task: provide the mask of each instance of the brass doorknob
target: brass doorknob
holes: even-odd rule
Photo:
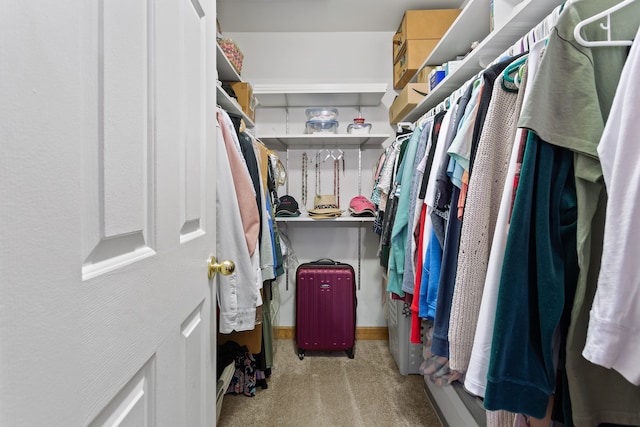
[[[218,272],[225,276],[227,276],[233,273],[235,269],[235,264],[229,260],[225,260],[219,263],[218,263],[216,259],[213,255],[208,262],[208,276],[211,280]]]

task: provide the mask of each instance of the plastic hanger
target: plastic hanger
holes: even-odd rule
[[[528,54],[526,54],[514,61],[506,67],[503,73],[503,78],[501,82],[501,85],[504,90],[510,92],[517,92],[520,85],[521,74],[528,58]],[[507,86],[507,83],[511,83],[517,88],[515,89]]]
[[[409,133],[407,133],[400,135],[397,136],[394,143],[399,144],[410,138],[412,136],[413,132]]]
[[[401,133],[403,128],[406,128],[412,131],[416,128],[415,127],[414,123],[410,122],[398,122],[397,125],[397,133]]]
[[[611,14],[620,9],[635,2],[637,0],[625,0],[610,8],[578,23],[574,30],[574,37],[579,44],[586,47],[624,46],[632,46],[632,40],[611,40]],[[582,28],[591,23],[598,21],[603,18],[606,18],[606,24],[601,22],[600,24],[600,28],[606,31],[607,35],[606,41],[589,41],[583,38],[581,32]]]

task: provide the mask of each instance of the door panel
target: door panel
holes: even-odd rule
[[[98,118],[97,141],[98,140],[102,178],[100,191],[103,204],[101,237],[110,238],[142,230],[145,224],[145,177],[149,162],[148,149],[149,141],[148,122],[150,103],[154,98],[154,87],[149,84],[149,73],[155,66],[151,49],[154,45],[153,30],[154,21],[150,19],[150,6],[147,0],[103,0],[98,2],[98,12],[96,29],[98,33],[98,47],[96,60],[98,64],[98,94],[97,98]],[[153,188],[146,188],[153,194]]]
[[[113,399],[104,409],[101,413],[90,425],[90,427],[114,426],[131,427],[149,427],[155,425],[155,400],[152,395],[155,388],[154,374],[155,366],[154,359],[150,359],[143,367],[116,395]]]
[[[188,426],[202,426],[205,419],[205,380],[206,371],[205,367],[207,350],[207,328],[203,323],[203,316],[202,311],[204,307],[204,301],[185,321],[182,326],[181,331],[182,338],[181,343],[181,349],[183,365],[181,368],[185,371],[180,375],[184,378],[182,398],[183,402],[185,416],[183,425]]]
[[[180,7],[181,29],[180,57],[181,131],[181,186],[181,194],[184,199],[181,205],[181,241],[185,242],[200,235],[204,229],[203,218],[203,198],[204,194],[201,190],[204,184],[203,169],[202,161],[205,157],[205,99],[206,91],[202,90],[205,81],[206,51],[206,28],[204,19],[204,12],[198,0],[181,0]]]
[[[215,188],[215,0],[70,0],[66,2],[10,3],[0,15],[0,28],[12,36],[0,69],[9,85],[1,84],[0,111],[2,115],[0,154],[0,196],[7,205],[7,220],[0,221],[0,274],[3,290],[0,306],[0,426],[210,426],[215,424],[215,285],[207,276],[207,260],[216,253]]]
[[[154,42],[151,4],[145,0],[127,0],[95,1],[87,19],[91,24],[84,27],[89,33],[84,36],[88,41],[85,62],[86,68],[91,71],[86,104],[89,116],[96,115],[84,125],[86,129],[84,175],[85,235],[84,259],[82,269],[83,280],[87,280],[153,255],[151,225],[154,212],[155,181],[150,174],[153,169],[155,141],[149,127],[149,118],[153,116],[153,102],[156,88],[150,84],[150,70],[154,68],[152,47]]]

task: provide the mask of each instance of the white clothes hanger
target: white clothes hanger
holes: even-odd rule
[[[637,0],[625,0],[608,9],[582,21],[575,26],[574,33],[574,37],[578,43],[586,47],[622,46],[632,46],[632,40],[611,40],[611,14],[620,9],[635,2]],[[590,41],[586,40],[582,37],[581,30],[584,26],[602,19],[602,18],[606,18],[606,23],[600,23],[601,28],[606,31],[607,37],[606,41]]]
[[[412,131],[416,128],[415,127],[414,123],[410,122],[398,122],[397,125],[397,133],[400,133],[404,127]]]

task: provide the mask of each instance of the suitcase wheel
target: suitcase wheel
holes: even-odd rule
[[[347,355],[350,359],[354,359],[355,355],[354,354],[354,348],[352,348],[345,350],[345,351]]]
[[[298,356],[300,360],[303,360],[305,356],[305,350],[303,349],[298,349]]]

